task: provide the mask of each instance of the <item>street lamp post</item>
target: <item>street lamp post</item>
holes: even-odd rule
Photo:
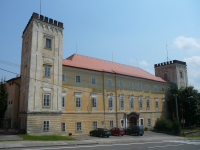
[[[174,98],[175,96],[176,106],[176,117],[178,121],[179,119],[178,115],[178,111],[177,98],[178,94],[173,94]]]

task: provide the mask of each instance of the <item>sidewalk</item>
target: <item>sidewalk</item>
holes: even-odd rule
[[[127,135],[121,136],[110,136],[109,138],[105,137],[103,138],[86,135],[72,136],[78,140],[74,141],[0,141],[0,149],[11,148],[18,148],[35,147],[54,146],[64,146],[79,145],[83,145],[102,144],[126,143],[130,143],[153,142],[162,141],[181,140],[188,140],[182,137],[169,135],[168,135],[160,133],[154,133],[150,131],[148,131],[142,136]],[[8,138],[6,137],[8,136],[9,139],[17,139],[17,135],[6,135],[4,136],[4,140]],[[2,136],[0,136],[0,140],[2,140]]]

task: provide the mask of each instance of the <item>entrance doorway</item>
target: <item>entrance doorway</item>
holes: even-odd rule
[[[135,117],[131,117],[129,120],[129,126],[137,125],[137,119]]]

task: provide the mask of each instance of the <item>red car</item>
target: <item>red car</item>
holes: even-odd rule
[[[120,134],[122,137],[125,133],[124,134],[124,129],[122,128],[116,127],[112,127],[114,128],[110,129],[111,135],[118,135],[119,136]]]

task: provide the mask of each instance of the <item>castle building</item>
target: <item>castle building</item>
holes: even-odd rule
[[[39,135],[58,134],[62,135],[75,134],[87,134],[93,129],[100,127],[106,128],[119,127],[126,128],[132,125],[141,125],[152,129],[156,121],[162,117],[167,117],[167,113],[166,96],[173,81],[181,85],[179,86],[187,86],[187,75],[186,64],[180,63],[180,61],[174,61],[169,64],[161,65],[155,65],[156,76],[153,75],[137,67],[130,66],[91,57],[75,54],[63,60],[63,23],[57,21],[47,17],[33,13],[23,33],[22,39],[21,68],[21,83],[20,92],[19,115],[19,129],[32,135]],[[181,76],[176,74],[179,67],[185,77],[183,80],[178,77]],[[162,76],[167,72],[167,78]]]

